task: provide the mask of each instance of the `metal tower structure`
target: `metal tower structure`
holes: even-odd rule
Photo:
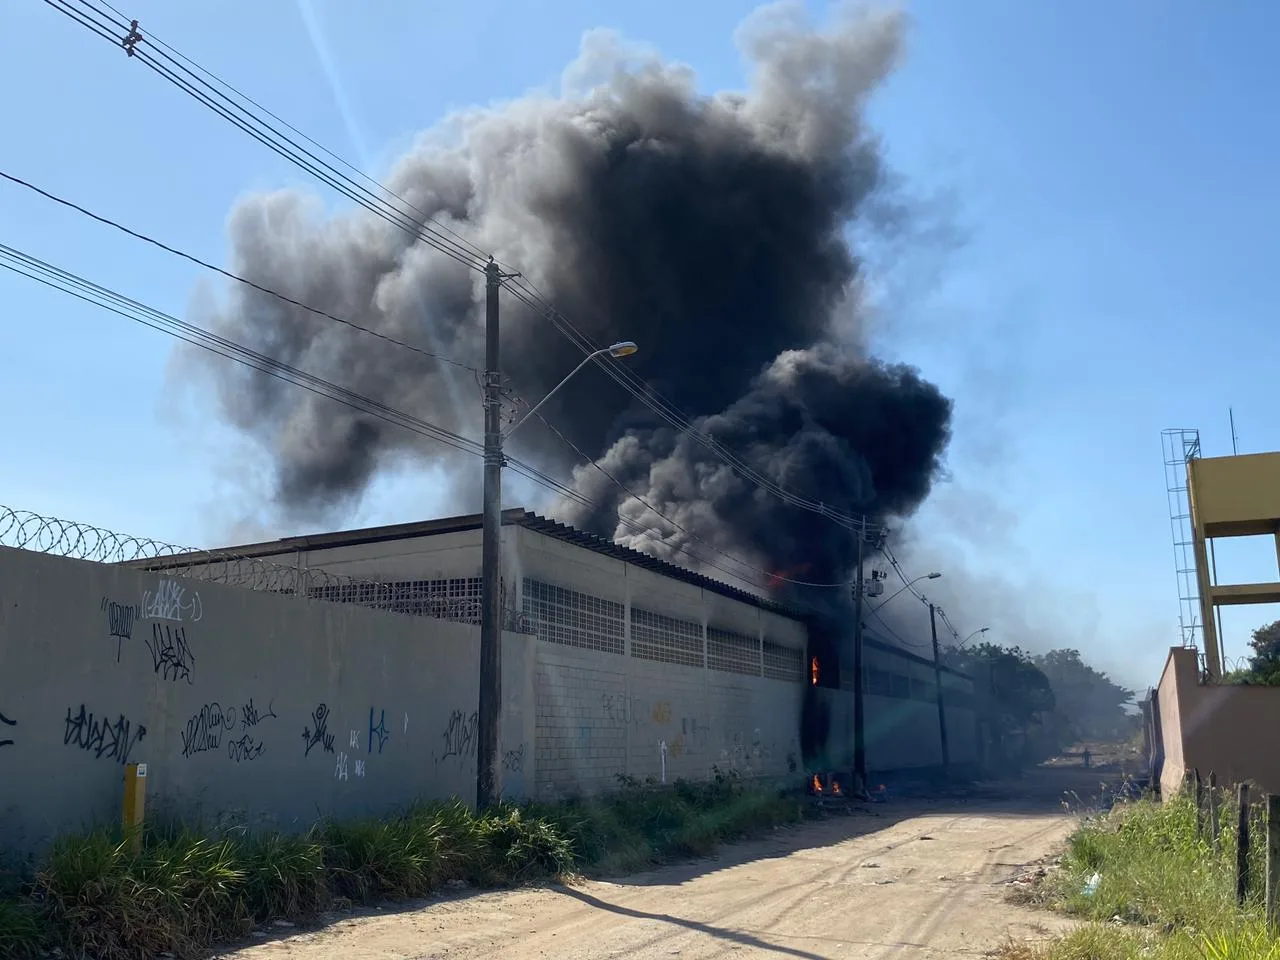
[[[1202,635],[1201,607],[1188,493],[1187,463],[1201,456],[1199,431],[1194,429],[1175,429],[1162,430],[1162,440],[1167,498],[1174,551],[1179,603],[1179,621],[1182,646],[1199,649]]]

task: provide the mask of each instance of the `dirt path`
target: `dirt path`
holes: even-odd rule
[[[984,801],[885,804],[871,814],[837,818],[775,833],[767,840],[735,845],[711,860],[669,867],[611,882],[592,881],[569,887],[491,893],[435,901],[410,911],[342,919],[325,928],[223,954],[241,960],[372,958],[463,960],[486,958],[581,960],[612,957],[697,959],[721,957],[886,958],[906,955],[979,957],[1008,937],[1040,940],[1064,925],[1055,917],[1006,903],[1004,882],[1024,872],[1024,866],[1052,853],[1076,823],[1044,796],[1039,803]]]

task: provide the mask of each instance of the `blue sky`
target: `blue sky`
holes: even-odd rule
[[[1280,8],[1267,3],[915,1],[905,61],[870,108],[890,159],[911,191],[940,208],[963,242],[922,246],[896,268],[877,343],[882,353],[917,364],[958,401],[950,481],[917,521],[994,604],[1004,595],[1022,610],[1030,635],[990,637],[1036,647],[1038,634],[1064,636],[1131,685],[1152,683],[1176,631],[1177,604],[1159,433],[1166,426],[1200,427],[1207,455],[1230,453],[1227,406],[1234,406],[1241,452],[1280,449],[1272,386],[1277,340],[1267,268],[1277,258],[1280,191],[1272,171],[1278,143],[1271,105],[1280,77],[1270,41],[1280,30]],[[391,0],[362,6],[319,0],[274,3],[137,0],[121,8],[150,30],[350,160],[375,173],[451,109],[556,87],[586,28],[609,26],[695,68],[706,91],[743,85],[733,30],[755,4],[718,0],[614,5],[568,0],[463,6]],[[170,362],[171,340],[10,274],[0,275],[0,408],[6,412],[0,503],[182,543],[218,543],[262,476],[262,459],[221,424],[197,384],[175,390],[189,373]],[[241,192],[308,183],[305,175],[39,0],[13,0],[0,33],[0,87],[7,91],[0,167],[219,263],[226,257],[225,216]],[[182,316],[202,272],[0,183],[0,240]],[[435,514],[431,483],[403,473],[382,483],[352,523],[398,522]],[[1222,580],[1273,579],[1275,548],[1267,543],[1224,546],[1217,555]],[[1276,615],[1258,607],[1224,615],[1229,657],[1242,656],[1248,630]],[[963,597],[947,601],[960,622]]]

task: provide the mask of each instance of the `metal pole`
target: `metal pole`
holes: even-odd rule
[[[863,581],[863,559],[866,531],[865,524],[858,530],[857,553],[857,565],[855,569],[855,589],[854,594],[855,608],[853,666],[854,706],[854,761],[855,787],[859,790],[865,790],[867,781],[865,739],[863,677],[863,631],[862,624],[864,588]]]
[[[480,652],[477,727],[477,808],[484,811],[498,801],[498,742],[501,695],[501,643],[502,629],[501,588],[501,471],[503,463],[503,443],[500,414],[499,296],[502,278],[497,264],[491,259],[486,268],[486,357],[484,387],[484,442]]]
[[[936,626],[936,609],[932,601],[929,605],[931,621],[932,642],[934,661],[936,692],[940,739],[942,764],[944,776],[949,776],[950,770],[950,762],[949,747],[943,693],[942,676],[938,638]]]

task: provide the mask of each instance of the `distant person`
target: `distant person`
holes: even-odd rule
[[[1085,768],[1089,768],[1091,764],[1091,753],[1089,749],[1085,748],[1082,755],[1083,765]]]

